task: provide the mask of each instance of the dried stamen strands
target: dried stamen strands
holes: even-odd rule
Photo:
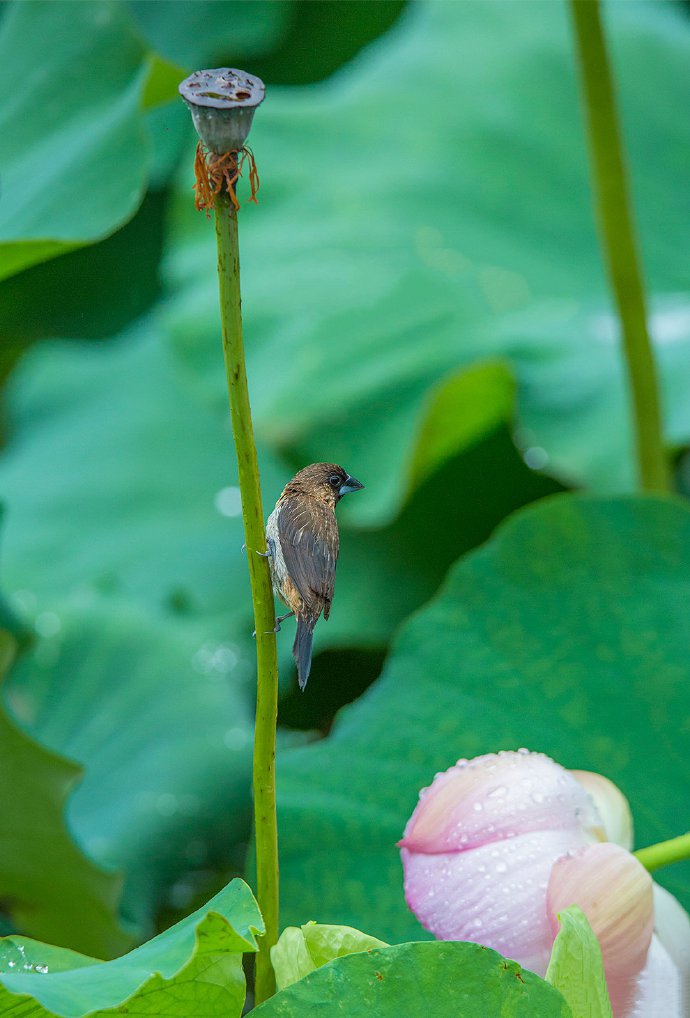
[[[245,146],[238,152],[229,151],[221,155],[206,150],[203,144],[200,140],[197,145],[194,168],[196,182],[194,186],[196,194],[195,206],[198,211],[205,211],[208,218],[216,197],[220,194],[224,187],[235,209],[240,209],[235,189],[237,181],[242,174],[245,161],[249,163],[249,179],[251,191],[250,201],[258,203],[257,194],[260,184],[258,172],[252,150]]]

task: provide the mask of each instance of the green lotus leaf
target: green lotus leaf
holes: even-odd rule
[[[0,113],[0,131],[4,139],[3,166],[3,199],[0,209],[0,278],[78,247],[101,240],[131,218],[141,202],[146,183],[149,154],[143,119],[139,110],[140,94],[147,71],[147,54],[123,6],[112,0],[84,0],[76,5],[42,0],[20,0],[9,7],[0,27],[0,81],[7,98]]]
[[[102,962],[59,948],[13,936],[0,941],[0,1006],[6,1018],[100,1018],[106,1015],[146,1015],[155,1018],[203,1016],[207,1018],[240,1018],[245,997],[245,981],[242,966],[242,953],[257,951],[256,936],[264,933],[262,918],[249,888],[240,880],[234,880],[205,906],[139,948],[115,960]]]
[[[170,619],[144,614],[141,608],[112,596],[86,595],[34,608],[33,622],[39,634],[33,647],[20,658],[9,680],[6,699],[13,716],[39,744],[78,763],[84,772],[67,805],[67,818],[77,844],[101,865],[123,873],[108,903],[140,936],[149,932],[161,904],[169,902],[178,910],[189,904],[197,891],[195,875],[216,865],[241,867],[249,825],[252,728],[253,662],[232,639],[222,639],[183,615]],[[44,867],[55,817],[49,817],[31,844],[35,863],[26,880],[34,880],[33,896],[42,897],[54,927],[36,929],[29,906],[15,913],[21,931],[94,954],[113,954],[93,939],[88,923],[74,920],[85,911],[80,896],[69,897],[80,882],[73,858],[52,858],[49,872]],[[11,796],[30,830],[40,812],[34,798]],[[3,771],[10,795],[24,768],[8,752]],[[5,897],[21,899],[23,889],[10,869],[4,888]],[[21,866],[27,856],[8,844],[7,853]]]
[[[445,942],[407,943],[392,947],[374,948],[331,961],[278,993],[255,1010],[256,1018],[300,1018],[317,1012],[325,1018],[345,1014],[370,1016],[374,1018],[398,1018],[403,1015],[413,1018],[433,1013],[434,1018],[552,1018],[572,1018],[572,1012],[559,992],[532,973],[492,951],[474,944]]]
[[[289,925],[313,913],[325,922],[343,922],[391,942],[428,936],[405,906],[397,842],[423,788],[461,757],[522,747],[547,753],[566,767],[599,771],[618,784],[630,801],[639,846],[679,834],[679,804],[686,802],[690,775],[685,743],[688,712],[687,655],[690,619],[686,610],[690,569],[690,509],[680,500],[647,497],[607,499],[561,495],[514,514],[485,546],[457,563],[437,596],[402,628],[380,679],[357,703],[343,709],[326,741],[285,753],[279,765],[282,917]],[[660,873],[660,880],[687,905],[690,901],[690,864],[684,862]]]
[[[120,877],[97,867],[77,845],[65,819],[66,804],[82,776],[81,767],[41,745],[24,733],[0,707],[0,808],[3,836],[0,840],[0,894],[4,910],[16,924],[28,932],[60,943],[95,950],[109,957],[131,945],[132,935],[117,919],[122,885]],[[16,641],[3,624],[0,633],[0,678],[10,666],[16,650]]]
[[[488,360],[505,362],[517,382],[517,445],[537,464],[564,483],[586,484],[601,492],[619,492],[635,486],[625,371],[596,235],[567,4],[455,3],[427,0],[409,6],[391,31],[374,42],[339,77],[311,89],[273,91],[255,118],[251,140],[261,174],[260,206],[243,209],[240,219],[248,354],[257,435],[301,463],[329,458],[378,483],[351,507],[350,520],[365,528],[394,519],[409,495],[409,484],[440,468],[442,459],[434,446],[425,465],[419,450],[431,393],[460,370]],[[681,167],[690,144],[688,119],[678,115],[690,87],[690,24],[681,6],[642,2],[607,7],[606,27],[614,55],[651,305],[651,326],[660,362],[669,442],[690,440],[690,415],[682,381],[690,369],[690,313],[687,266],[681,257],[690,207]],[[181,181],[181,198],[173,215],[168,269],[168,332],[183,365],[219,412],[224,413],[223,381],[213,367],[218,326],[211,265],[215,262],[212,231],[189,207],[190,169]],[[459,402],[447,425],[444,455],[456,453],[475,439]],[[639,75],[641,58],[650,73]]]

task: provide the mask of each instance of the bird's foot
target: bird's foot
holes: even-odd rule
[[[266,552],[262,552],[254,550],[257,555],[264,558],[271,558],[274,554],[274,548],[275,546],[273,540],[269,539],[267,543],[268,543],[268,549]],[[241,551],[244,552],[247,548],[246,542],[242,546]]]
[[[275,557],[275,541],[271,538],[267,538],[267,549],[266,553],[258,552],[256,553],[262,557],[267,558]]]
[[[295,615],[294,610],[276,618],[276,622],[275,627],[271,630],[264,633],[265,635],[278,634],[281,630],[281,624],[287,619]],[[256,638],[256,629],[252,634],[252,638]]]
[[[287,619],[295,615],[294,610],[276,618],[276,624],[274,628],[273,632],[277,634],[281,631],[281,624]]]

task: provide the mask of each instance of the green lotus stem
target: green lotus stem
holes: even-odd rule
[[[594,193],[604,257],[618,312],[632,400],[633,423],[639,487],[647,491],[669,491],[668,467],[663,446],[662,419],[655,362],[648,331],[644,289],[634,233],[612,78],[601,22],[599,0],[570,0],[587,124]]]
[[[270,949],[278,940],[278,862],[275,767],[278,678],[274,602],[268,560],[256,552],[266,553],[265,525],[245,366],[241,311],[237,212],[225,193],[215,199],[215,218],[218,252],[218,266],[223,347],[233,433],[238,465],[243,517],[255,621],[257,657],[257,695],[253,777],[257,886],[257,897],[266,927],[266,934],[261,939],[256,965],[255,997],[257,1005],[275,992],[275,979],[270,960]]]
[[[690,832],[672,839],[638,850],[634,854],[640,863],[650,872],[670,864],[690,859]]]

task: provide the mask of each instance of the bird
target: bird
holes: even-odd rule
[[[324,619],[329,618],[334,592],[335,576],[339,550],[339,537],[335,506],[345,494],[362,489],[364,485],[337,464],[322,462],[305,466],[285,486],[268,520],[266,529],[267,553],[274,593],[290,611],[276,620],[276,633],[284,620],[295,615],[297,624],[292,653],[297,667],[299,687],[304,690],[310,673],[314,627],[323,612]]]

